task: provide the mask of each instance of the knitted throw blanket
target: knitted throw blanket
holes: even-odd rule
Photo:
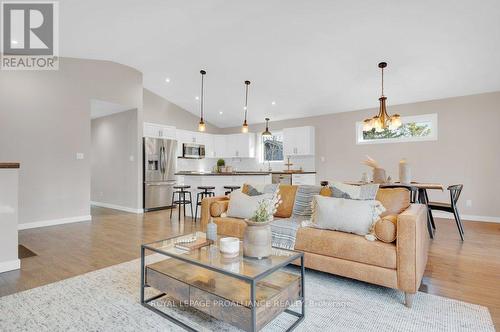
[[[297,231],[301,226],[302,221],[308,218],[303,216],[293,217],[285,219],[277,219],[271,222],[272,242],[272,246],[275,247],[291,250],[293,250],[295,245]]]

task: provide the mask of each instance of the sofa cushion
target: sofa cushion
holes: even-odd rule
[[[378,190],[378,191],[375,199],[381,202],[386,211],[380,215],[383,217],[389,215],[397,215],[401,213],[407,209],[410,205],[410,191],[404,188],[382,188]]]
[[[395,242],[397,235],[397,215],[388,215],[378,220],[375,224],[374,229],[375,237],[379,240],[388,243]]]
[[[300,185],[297,190],[294,203],[293,210],[293,216],[311,216],[312,212],[312,204],[313,196],[320,194],[321,188],[320,186],[306,185]]]
[[[362,236],[341,232],[328,230],[324,230],[308,227],[303,227],[298,230],[295,246],[296,250],[313,253],[326,256],[333,257],[386,268],[396,269],[396,245],[393,243],[386,243],[378,241],[368,241]]]
[[[294,185],[279,185],[279,192],[281,197],[282,203],[278,206],[277,210],[274,215],[274,216],[283,218],[287,218],[291,217],[295,200],[296,193],[298,187]]]

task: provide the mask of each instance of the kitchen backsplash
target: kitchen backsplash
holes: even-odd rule
[[[212,171],[217,162],[217,158],[206,158],[204,159],[178,159],[177,164],[177,171]],[[260,163],[257,158],[225,158],[226,165],[233,166],[234,170],[239,171],[261,171],[259,170],[268,171],[268,163]],[[305,171],[315,171],[315,160],[314,156],[308,156],[304,157],[298,157],[290,158],[290,162],[293,163],[290,169],[300,169],[301,167]],[[271,162],[270,164],[273,171],[277,171],[286,170],[285,162]]]

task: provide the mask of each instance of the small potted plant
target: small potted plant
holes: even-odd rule
[[[273,219],[273,215],[277,210],[278,206],[282,203],[281,197],[278,191],[276,191],[271,199],[267,198],[260,201],[259,205],[251,219],[245,219],[247,226],[244,233],[243,245],[244,255],[248,257],[258,258],[259,259],[267,257],[271,255],[272,243],[272,236],[270,223]]]
[[[225,160],[223,159],[218,159],[217,162],[217,170],[220,174],[220,172],[224,172],[225,171],[224,167],[225,169]]]

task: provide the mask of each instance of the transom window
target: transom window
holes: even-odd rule
[[[363,131],[363,122],[356,122],[356,130],[357,144],[367,144],[388,143],[407,142],[424,141],[437,140],[438,127],[437,114],[426,114],[424,115],[401,117],[402,126],[396,129],[387,128],[379,132],[377,132],[374,128],[369,131]]]
[[[262,136],[262,160],[265,162],[282,161],[284,160],[283,153],[283,133],[275,133],[271,136]]]

